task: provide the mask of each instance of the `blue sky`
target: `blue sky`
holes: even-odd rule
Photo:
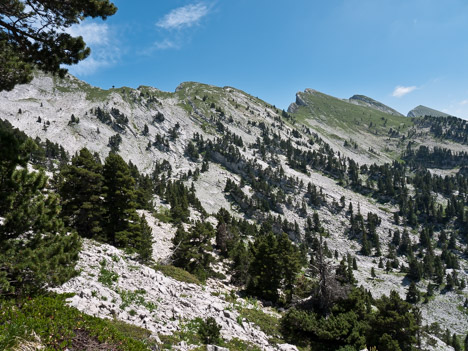
[[[468,2],[464,0],[288,0],[206,0],[201,1],[181,0],[158,1],[154,0],[114,0],[119,9],[117,14],[104,21],[88,20],[70,30],[73,34],[82,35],[92,49],[92,56],[70,69],[71,73],[92,84],[101,87],[150,85],[166,91],[173,91],[183,81],[194,81],[221,86],[234,86],[277,106],[285,109],[295,98],[295,93],[306,88],[312,88],[340,98],[348,98],[355,94],[367,95],[392,107],[405,114],[414,107],[421,104],[468,119]]]

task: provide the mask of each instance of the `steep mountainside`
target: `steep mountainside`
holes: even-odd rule
[[[35,139],[59,144],[72,155],[85,146],[104,160],[112,150],[152,179],[152,211],[144,211],[153,235],[153,261],[159,265],[148,267],[135,263],[134,258],[117,249],[87,241],[79,262],[81,274],[56,291],[77,293],[69,302],[82,311],[106,318],[113,317],[148,329],[156,336],[177,334],[178,348],[188,349],[187,342],[181,339],[191,322],[198,317],[213,316],[222,327],[221,334],[226,339],[236,338],[265,350],[294,350],[293,338],[279,335],[278,319],[288,307],[308,298],[318,280],[315,263],[323,254],[336,276],[347,270],[346,284],[364,287],[376,299],[395,290],[404,300],[412,282],[426,299],[408,299],[421,311],[424,348],[430,350],[451,349],[441,327],[461,336],[468,330],[467,308],[463,306],[468,293],[465,283],[468,279],[468,181],[463,167],[468,165],[468,127],[464,121],[457,119],[408,118],[370,98],[354,95],[348,102],[310,89],[299,92],[287,112],[237,89],[190,82],[182,83],[173,94],[150,87],[101,89],[93,87],[71,76],[61,79],[38,73],[31,84],[18,86],[13,91],[0,93],[0,117]],[[246,287],[235,282],[238,267],[244,261],[253,262],[219,243],[223,235],[246,245],[264,237],[272,231],[279,239],[284,232],[302,252],[301,272],[292,283],[288,283],[288,274],[277,282],[278,288],[273,293],[247,287],[248,294],[264,299],[263,303],[242,298]],[[213,225],[217,236],[211,240],[212,274],[205,287],[175,281],[155,271],[173,260],[172,254],[180,248],[171,241],[185,231],[196,232],[196,219]],[[158,191],[162,183],[181,180],[200,201],[202,209],[190,202],[189,219],[180,221],[170,217],[177,201],[169,200],[169,192]],[[262,272],[255,271],[268,264],[248,267],[251,285],[261,281]],[[52,174],[60,172],[60,163],[51,158],[45,165]],[[104,284],[100,276],[112,269],[118,278]],[[259,260],[261,249],[269,246],[263,243],[247,250]],[[261,327],[261,322],[273,318],[276,330]],[[381,306],[375,300],[368,302],[369,311]],[[276,253],[271,265],[281,260],[282,255]],[[278,309],[264,309],[272,302]],[[253,313],[261,313],[261,318],[253,318]],[[155,305],[162,309],[159,317]]]

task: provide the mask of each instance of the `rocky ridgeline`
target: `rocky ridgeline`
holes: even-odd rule
[[[184,324],[196,318],[213,317],[221,327],[221,336],[227,340],[237,338],[259,346],[262,350],[297,350],[293,345],[270,345],[268,336],[255,325],[241,318],[236,306],[255,308],[240,297],[229,302],[221,297],[227,293],[209,285],[203,286],[177,281],[135,261],[129,256],[112,246],[85,240],[78,265],[79,275],[54,291],[60,293],[76,293],[69,300],[70,305],[88,314],[103,318],[114,318],[146,329],[152,332],[152,337],[157,340],[160,334],[170,335],[183,328]],[[189,345],[182,343],[178,349],[190,349]]]
[[[105,158],[109,151],[109,138],[118,134],[122,137],[119,153],[125,160],[131,161],[144,173],[151,172],[156,161],[166,160],[171,164],[173,180],[201,165],[201,156],[196,163],[184,153],[195,132],[212,141],[223,134],[216,130],[216,122],[223,122],[223,128],[241,137],[245,145],[238,150],[246,160],[253,160],[264,170],[271,166],[259,156],[254,144],[263,135],[260,125],[288,140],[297,148],[304,151],[318,151],[319,144],[310,144],[308,130],[281,115],[281,110],[233,88],[221,88],[195,83],[182,83],[175,93],[166,93],[150,87],[112,89],[107,91],[92,87],[72,77],[62,80],[39,74],[31,84],[19,86],[12,91],[0,93],[0,118],[7,120],[33,138],[38,137],[60,144],[71,154],[85,147]],[[185,322],[197,317],[216,317],[225,338],[235,337],[255,343],[265,349],[273,348],[268,342],[268,337],[253,325],[241,320],[235,306],[246,303],[241,298],[232,304],[221,297],[230,290],[209,284],[205,287],[178,282],[136,262],[113,247],[86,242],[79,266],[83,273],[58,290],[77,293],[69,302],[86,313],[108,318],[114,317],[144,327],[156,334],[170,334],[180,329]],[[356,192],[323,173],[315,170],[305,173],[293,169],[284,155],[277,155],[275,167],[284,169],[284,178],[291,177],[305,186],[296,188],[291,194],[291,204],[281,204],[281,217],[304,228],[307,218],[317,212],[328,235],[325,239],[331,251],[337,251],[340,257],[332,263],[337,266],[342,256],[348,253],[357,258],[359,269],[355,274],[359,284],[370,290],[376,298],[395,289],[404,299],[408,287],[403,274],[396,270],[388,272],[376,267],[378,258],[360,255],[360,244],[346,235],[350,222],[346,209],[350,203],[365,216],[371,211],[382,220],[376,231],[381,242],[383,258],[388,254],[389,232],[398,229],[402,233],[405,227],[395,224],[393,216],[398,207],[391,203],[381,203],[370,197]],[[313,105],[308,97],[317,97],[330,104],[343,104],[345,113],[356,105],[308,89],[303,93],[299,93],[290,113],[307,106],[316,113],[316,118],[308,118],[306,124],[337,152],[361,164],[390,162],[394,160],[383,152],[390,144],[399,142],[357,123],[354,131],[341,128],[339,122],[331,126],[329,118],[321,120],[320,99]],[[221,162],[210,162],[209,170],[185,182],[190,187],[193,183],[198,198],[208,214],[214,214],[221,208],[227,209],[233,216],[242,217],[242,213],[224,191],[227,179],[241,183],[241,177],[233,171],[233,165]],[[461,335],[468,329],[466,314],[458,309],[468,291],[466,287],[460,295],[452,292],[437,295],[427,304],[421,304],[424,324],[437,323]],[[176,230],[174,226],[154,219],[149,212],[144,212],[153,232],[154,261],[166,263],[172,252],[172,238]],[[106,111],[117,109],[128,118],[128,123],[117,131],[112,123],[103,123],[91,111],[99,107]],[[305,195],[309,181],[323,192],[326,205],[307,206],[302,216],[297,209]],[[152,145],[157,134],[169,138],[169,131],[180,124],[177,138],[171,139],[167,148]],[[426,137],[418,142],[432,147],[441,145],[457,150],[466,150],[466,145],[447,143]],[[155,210],[169,210],[169,205],[155,196]],[[467,260],[461,260],[460,278],[468,278]],[[358,140],[358,147],[344,146],[344,140]],[[246,196],[252,196],[252,188],[246,183],[242,189]],[[340,209],[332,204],[339,202],[345,196],[345,207]],[[417,231],[409,233],[414,244],[418,242]],[[69,123],[72,114],[79,119],[79,123]],[[417,286],[422,292],[428,283],[423,281]],[[407,266],[407,258],[399,257],[400,263]],[[371,268],[376,270],[377,277],[371,278]],[[154,121],[159,112],[165,118]],[[191,219],[200,219],[192,210]],[[145,136],[145,124],[149,130]]]

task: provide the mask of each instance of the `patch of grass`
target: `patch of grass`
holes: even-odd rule
[[[259,351],[262,349],[257,346],[245,341],[236,338],[232,338],[229,342],[224,342],[222,346],[227,348],[232,351]]]
[[[182,282],[195,284],[200,285],[202,285],[200,281],[197,277],[186,271],[181,268],[170,265],[156,265],[152,267],[156,270],[159,271],[165,275]]]
[[[298,123],[307,125],[320,132],[322,132],[319,125],[309,123],[310,120],[315,120],[324,123],[334,130],[341,129],[347,133],[351,132],[361,135],[365,133],[375,135],[381,138],[388,136],[390,129],[399,131],[401,135],[414,126],[414,121],[403,116],[392,115],[366,106],[356,105],[319,92],[311,93],[300,93],[300,96],[306,105],[298,106],[297,110],[291,114]],[[392,151],[389,149],[385,151],[390,155]],[[399,154],[393,155],[398,156]]]
[[[112,91],[113,90],[106,90],[96,87],[94,87],[90,85],[83,82],[77,85],[79,85],[78,90],[86,93],[86,99],[90,101],[103,101],[107,99],[110,95]]]
[[[129,291],[119,290],[118,292],[122,300],[122,304],[119,307],[123,310],[133,304],[146,307],[151,313],[157,309],[157,305],[150,301],[146,301],[144,297],[146,291],[142,289],[133,291]]]
[[[106,268],[106,262],[104,259],[100,262],[101,266],[100,273],[98,279],[98,281],[105,285],[105,286],[110,287],[117,281],[119,277],[117,273],[114,272],[107,269]]]
[[[457,308],[459,311],[465,313],[467,316],[468,314],[468,308],[463,307],[465,306],[459,305],[458,304]]]
[[[192,112],[192,106],[190,104],[183,102],[181,103],[179,103],[178,106],[182,108],[190,115]]]
[[[61,350],[72,347],[77,341],[77,334],[86,335],[94,343],[102,344],[106,343],[109,349],[138,351],[150,349],[149,331],[120,322],[109,320],[105,320],[89,316],[65,304],[65,299],[71,296],[70,294],[62,295],[41,296],[22,300],[8,300],[0,299],[0,350],[11,349],[22,341],[35,341],[34,334],[38,336],[45,350]]]
[[[248,321],[253,323],[259,327],[264,333],[274,338],[275,343],[276,342],[280,341],[281,336],[280,329],[280,324],[279,319],[266,313],[259,309],[250,309],[239,307],[237,309],[241,317],[244,318]]]
[[[379,207],[379,209],[387,213],[391,213],[392,211],[387,208],[383,207]]]
[[[172,218],[170,214],[170,210],[161,206],[158,211],[153,213],[153,216],[163,223],[170,223],[172,220]]]
[[[199,332],[201,327],[206,323],[202,318],[196,318],[181,325],[181,330],[171,335],[158,335],[163,344],[162,349],[171,349],[172,346],[184,341],[190,345],[199,345],[199,347],[191,350],[205,350],[205,348],[201,346],[203,342]],[[257,346],[248,342],[235,338],[234,338],[229,341],[223,340],[218,340],[217,345],[228,349],[232,351],[259,351],[262,349]]]
[[[184,341],[191,345],[200,345],[202,342],[198,332],[200,326],[203,321],[201,318],[196,318],[181,325],[180,330],[176,332],[171,335],[159,335],[160,340],[163,344],[163,349],[169,348],[173,345],[180,343],[182,341]]]

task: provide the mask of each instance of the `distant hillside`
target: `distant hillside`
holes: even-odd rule
[[[288,111],[295,122],[301,124],[319,134],[321,138],[342,154],[353,159],[362,164],[391,162],[393,160],[399,160],[401,155],[405,150],[409,142],[430,147],[436,146],[450,149],[456,152],[465,150],[464,146],[466,133],[462,120],[456,118],[447,125],[443,126],[441,132],[438,118],[408,118],[387,106],[366,96],[356,95],[349,99],[340,99],[311,89],[296,93],[296,101],[289,106]],[[441,116],[442,112],[436,111]]]
[[[434,109],[421,105],[420,105],[408,112],[407,116],[410,117],[419,117],[423,116],[442,117],[446,117],[450,116],[450,115]]]
[[[296,93],[296,102],[290,105],[288,110],[297,121],[314,130],[328,143],[343,154],[354,159],[358,159],[359,163],[389,162],[401,153],[395,150],[399,150],[404,146],[398,141],[398,136],[405,135],[414,125],[413,121],[401,115],[397,115],[382,111],[382,103],[380,108],[375,108],[379,103],[374,100],[364,97],[360,99],[355,97],[352,102],[336,98],[311,89]],[[392,140],[387,140],[390,135]]]
[[[348,101],[354,104],[364,106],[370,107],[382,112],[390,114],[397,116],[403,116],[403,115],[394,109],[388,106],[369,97],[362,95],[353,95]]]

